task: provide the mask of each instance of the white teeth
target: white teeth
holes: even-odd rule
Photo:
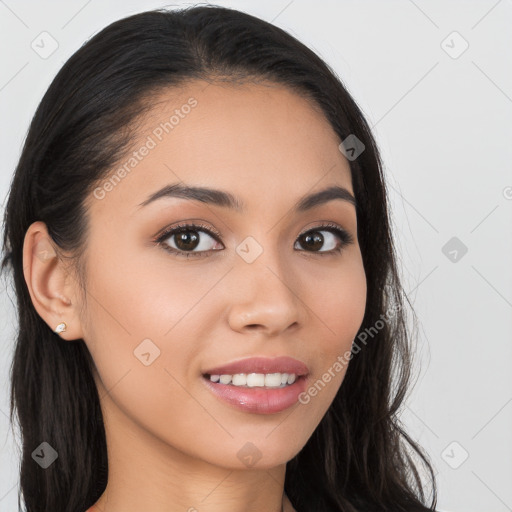
[[[230,384],[232,377],[231,375],[221,375],[220,378],[220,383],[223,384]]]
[[[265,377],[265,383],[264,381],[265,386],[270,387],[279,387],[281,384],[281,374],[279,373],[274,373],[272,374],[266,374]]]
[[[265,376],[264,374],[260,374],[252,373],[242,377],[240,380],[242,385],[246,384],[249,387],[263,387],[265,384]],[[245,383],[243,382],[245,379]]]
[[[242,374],[226,375],[210,375],[209,379],[213,382],[219,382],[222,384],[230,384],[234,386],[245,387],[261,387],[278,388],[293,384],[295,381],[297,376],[295,374],[281,373],[276,373],[266,374],[256,373]]]
[[[247,379],[246,375],[242,374],[235,374],[232,376],[232,380],[231,384],[237,386],[242,386],[247,385]]]

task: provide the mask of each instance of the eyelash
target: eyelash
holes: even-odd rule
[[[164,243],[168,238],[181,232],[189,230],[198,231],[203,231],[221,244],[220,238],[223,236],[217,231],[200,224],[190,224],[186,223],[175,226],[166,230],[155,238],[154,242],[161,246],[167,251],[177,256],[188,257],[207,257],[211,255],[211,252],[216,252],[219,250],[201,251],[197,252],[183,251],[170,247]],[[331,223],[326,223],[307,230],[299,234],[297,239],[307,233],[321,231],[328,231],[338,236],[341,241],[337,248],[326,251],[311,251],[303,250],[300,252],[312,253],[312,255],[326,256],[341,253],[342,249],[354,241],[352,235],[335,224]]]

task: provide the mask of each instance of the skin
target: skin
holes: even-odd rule
[[[338,148],[341,142],[323,115],[302,96],[276,84],[208,84],[199,81],[161,93],[140,127],[138,149],[156,127],[192,96],[199,102],[104,199],[88,198],[90,225],[84,257],[86,264],[86,292],[81,289],[68,261],[59,257],[42,221],[32,224],[27,232],[24,249],[25,276],[35,308],[52,330],[63,320],[69,327],[60,335],[64,342],[82,338],[92,355],[107,437],[109,469],[108,487],[95,506],[101,512],[281,511],[286,463],[302,449],[331,404],[345,376],[346,366],[306,405],[298,403],[283,412],[265,415],[240,411],[217,399],[203,383],[202,370],[245,357],[288,355],[307,363],[310,383],[317,381],[351,345],[363,320],[366,300],[366,280],[357,234],[356,209],[351,203],[337,198],[299,215],[291,210],[302,196],[337,184],[353,193],[349,164]],[[209,257],[186,258],[173,255],[152,240],[163,228],[192,219],[223,233],[220,243],[200,230],[201,249],[210,250]],[[167,198],[139,207],[155,190],[179,181],[226,190],[245,202],[245,213],[186,199]],[[323,254],[340,241],[321,229],[325,244],[318,253],[297,242],[300,233],[325,221],[333,222],[351,234],[354,240],[338,253]],[[264,249],[251,265],[238,255],[235,248],[249,235]],[[159,348],[161,354],[147,367],[133,353],[145,338]],[[262,457],[250,468],[236,456],[248,441],[257,447]],[[166,240],[175,248],[177,236]],[[285,497],[285,510],[293,510]]]

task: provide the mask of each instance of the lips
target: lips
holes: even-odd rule
[[[239,387],[212,382],[204,377],[202,381],[209,391],[221,401],[231,407],[245,413],[268,415],[279,413],[297,404],[300,395],[305,392],[308,382],[307,377],[301,376],[293,384],[280,388],[262,388],[255,387],[251,388]]]
[[[302,362],[291,357],[286,356],[276,357],[277,358],[253,357],[231,362],[225,365],[215,367],[204,371],[202,375],[226,375],[258,373],[266,374],[269,373],[283,373],[294,374],[298,377],[308,375],[309,371],[308,367]]]

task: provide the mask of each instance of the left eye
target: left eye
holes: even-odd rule
[[[340,234],[335,235],[334,231],[340,231],[333,227],[332,229],[326,230],[317,229],[311,230],[299,236],[296,244],[302,244],[303,247],[306,247],[313,252],[327,252],[336,250],[337,246],[337,239],[341,238],[343,243],[344,239]],[[326,244],[328,247],[321,251],[319,249]],[[324,232],[327,236],[320,234]]]

